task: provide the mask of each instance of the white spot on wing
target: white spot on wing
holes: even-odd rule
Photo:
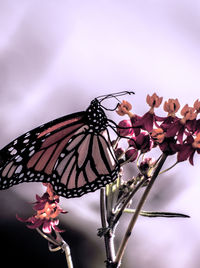
[[[10,154],[13,155],[15,155],[17,152],[17,150],[15,149],[13,149]]]
[[[17,156],[16,162],[20,162],[22,159],[22,157],[20,155],[18,158]]]
[[[32,150],[29,154],[29,156],[32,156],[35,152],[35,150]]]
[[[22,170],[22,165],[20,165],[20,167],[19,165],[15,171],[15,173],[20,173]]]

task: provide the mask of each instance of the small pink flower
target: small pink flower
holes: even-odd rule
[[[163,97],[158,97],[156,93],[155,93],[151,96],[148,94],[146,98],[146,100],[147,104],[151,107],[150,112],[152,113],[154,112],[154,108],[158,108],[161,104],[163,99]]]
[[[52,229],[58,232],[64,232],[56,226],[59,224],[59,219],[57,218],[60,213],[67,213],[66,211],[62,210],[58,203],[59,203],[59,197],[54,193],[52,185],[48,183],[43,185],[47,186],[47,190],[43,195],[42,197],[36,195],[36,200],[37,200],[34,204],[33,208],[37,213],[34,215],[26,219],[23,219],[17,215],[16,216],[18,220],[24,222],[28,223],[27,227],[31,229],[35,229],[41,227],[42,227],[43,232],[47,233],[51,233]]]
[[[164,111],[168,112],[168,116],[170,116],[174,117],[176,112],[178,111],[180,107],[180,103],[179,103],[178,99],[170,99],[167,101],[165,101],[164,106]]]
[[[119,104],[116,111],[118,115],[122,116],[126,114],[130,116],[133,114],[129,111],[132,109],[132,105],[127,101],[123,100],[122,103]]]
[[[189,107],[187,103],[182,109],[181,111],[181,115],[184,117],[181,119],[181,123],[184,124],[185,124],[187,120],[192,120],[196,119],[197,115],[196,111],[195,113],[195,108],[193,107]]]

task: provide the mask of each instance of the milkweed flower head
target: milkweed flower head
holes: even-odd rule
[[[54,230],[58,232],[63,232],[63,230],[62,230],[58,227],[59,221],[58,217],[60,213],[68,213],[62,209],[59,204],[59,196],[54,193],[52,185],[48,183],[43,183],[43,185],[47,187],[46,191],[42,196],[36,195],[36,201],[33,205],[33,209],[34,209],[36,213],[32,216],[27,219],[24,219],[18,216],[19,215],[16,216],[19,221],[25,222],[27,223],[27,227],[31,229],[35,229],[41,227],[43,232],[48,234],[52,232],[52,230]]]
[[[160,149],[161,153],[169,155],[177,154],[177,162],[180,162],[188,160],[193,165],[193,160],[195,153],[200,154],[200,118],[197,117],[200,112],[200,102],[198,98],[191,107],[186,103],[182,108],[177,98],[170,98],[164,102],[163,109],[167,114],[165,117],[158,116],[155,112],[155,108],[159,108],[164,98],[159,96],[155,93],[152,95],[147,94],[146,101],[150,108],[151,109],[142,115],[137,115],[134,110],[134,114],[131,110],[133,105],[124,100],[118,107],[117,112],[120,116],[124,116],[128,115],[129,119],[123,120],[118,124],[118,133],[122,136],[126,136],[128,146],[124,154],[126,162],[130,158],[130,162],[134,162],[140,155],[151,151],[156,147]],[[180,108],[180,117],[176,115]]]

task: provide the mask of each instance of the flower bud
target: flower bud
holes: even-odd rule
[[[118,126],[117,131],[119,134],[119,135],[124,137],[125,136],[129,136],[133,135],[134,131],[133,130],[132,124],[130,120],[123,120],[119,122]]]
[[[118,160],[124,153],[124,152],[123,148],[119,147],[121,148],[117,148],[115,151],[115,154]]]
[[[140,163],[139,168],[142,174],[149,176],[151,174],[149,174],[154,166],[155,164],[155,160],[151,158],[146,158]]]
[[[138,153],[138,151],[136,149],[132,148],[130,149],[128,149],[125,154],[126,160],[129,160],[131,162],[135,161],[137,157]]]

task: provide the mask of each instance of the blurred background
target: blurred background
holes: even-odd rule
[[[21,134],[39,125],[63,115],[86,109],[92,99],[100,95],[125,90],[134,90],[136,95],[127,99],[132,103],[134,112],[141,115],[149,108],[145,103],[146,95],[156,92],[165,99],[172,98],[179,98],[180,103],[192,105],[199,96],[200,80],[200,2],[196,0],[124,0],[91,1],[69,0],[14,0],[0,0],[0,142],[1,148]],[[185,162],[180,164],[158,179],[145,207],[150,210],[171,211],[189,214],[191,219],[153,219],[139,218],[134,233],[129,242],[122,268],[164,268],[200,268],[200,216],[199,212],[200,192],[200,169],[199,160],[197,156],[194,167]],[[13,266],[13,259],[16,266],[25,267],[29,266],[46,267],[66,267],[64,255],[60,253],[50,253],[47,248],[47,244],[35,231],[27,229],[23,223],[16,221],[15,214],[25,217],[32,215],[31,202],[35,202],[35,194],[43,194],[44,188],[38,183],[29,184],[25,183],[0,192],[1,215],[0,219],[1,263],[7,263],[7,267]],[[63,236],[70,245],[75,268],[101,268],[105,259],[103,239],[96,236],[97,230],[100,226],[99,209],[99,191],[82,197],[68,200],[61,197],[61,204],[69,213],[61,217],[61,225],[66,231]],[[124,216],[117,237],[118,241],[125,230],[129,217]],[[122,119],[112,113],[111,118],[117,121]],[[175,162],[173,157],[167,162],[166,167]],[[163,115],[162,111],[157,113]]]

